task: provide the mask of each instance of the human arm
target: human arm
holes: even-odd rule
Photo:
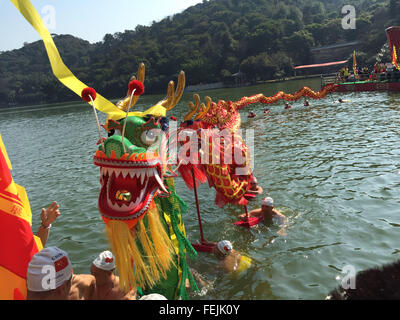
[[[255,209],[251,211],[248,213],[249,217],[258,217],[262,216],[262,211],[260,207],[259,209]],[[247,215],[245,214],[243,214],[238,217],[242,220],[246,220],[247,219]]]
[[[282,236],[286,236],[286,230],[288,226],[288,220],[285,215],[284,215],[280,212],[274,209],[273,211],[274,215],[274,218],[278,220],[281,225],[281,227],[279,231],[276,233]]]
[[[42,208],[41,217],[41,224],[37,232],[37,235],[40,239],[42,243],[43,247],[44,247],[47,242],[49,236],[51,224],[54,223],[60,214],[59,210],[59,206],[55,200],[47,209]]]
[[[247,193],[256,194],[262,194],[263,192],[263,190],[261,186],[258,186],[256,190],[249,189],[246,191]]]

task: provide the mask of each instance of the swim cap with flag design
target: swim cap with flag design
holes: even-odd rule
[[[93,264],[98,268],[106,271],[110,271],[114,269],[115,269],[115,258],[111,252],[109,251],[105,251],[101,253],[100,253],[98,257],[93,261]]]
[[[38,292],[50,291],[57,288],[67,281],[71,279],[73,272],[72,266],[69,260],[66,252],[56,247],[48,247],[35,254],[28,265],[27,278],[27,286],[28,290]]]
[[[217,247],[219,251],[225,255],[227,255],[231,252],[233,248],[231,242],[227,240],[223,240],[219,242],[218,241]]]
[[[265,197],[262,203],[263,206],[273,207],[274,205],[274,201],[271,197],[267,197],[266,199]]]

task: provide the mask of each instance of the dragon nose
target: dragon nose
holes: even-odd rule
[[[120,200],[129,202],[131,199],[131,193],[129,191],[125,190],[118,190],[115,197],[117,199],[115,200]]]

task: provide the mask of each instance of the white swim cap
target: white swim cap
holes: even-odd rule
[[[266,199],[265,197],[262,203],[263,206],[273,207],[274,205],[274,201],[271,197],[267,197]]]
[[[217,247],[219,251],[225,255],[227,255],[231,252],[233,248],[231,242],[227,240],[223,240],[219,242],[218,241]]]
[[[142,296],[139,300],[166,300],[168,299],[164,296],[156,293],[152,293],[152,294]]]
[[[110,271],[114,269],[115,269],[115,258],[111,252],[109,251],[105,251],[101,253],[100,253],[98,257],[93,261],[93,264],[98,268],[106,271]]]
[[[69,260],[66,252],[56,247],[47,247],[34,255],[29,263],[27,273],[27,289],[36,292],[43,292],[55,289],[62,285],[64,282],[71,279],[73,271],[72,266]]]

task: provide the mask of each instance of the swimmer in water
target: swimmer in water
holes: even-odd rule
[[[252,210],[248,213],[249,217],[262,217],[264,220],[264,222],[275,222],[284,226],[277,233],[281,235],[286,235],[285,228],[287,227],[288,221],[286,217],[281,213],[278,210],[274,209],[274,200],[270,197],[268,197],[263,200],[261,208]],[[239,216],[240,220],[246,221],[247,219],[246,213]]]
[[[270,111],[267,107],[264,111],[265,114],[269,113]]]
[[[338,101],[341,103],[343,103],[343,99],[339,98]]]
[[[309,106],[309,102],[310,101],[306,100],[305,99],[304,106]]]
[[[254,112],[250,111],[248,115],[248,118],[252,118],[256,116],[256,114]]]
[[[215,256],[219,259],[222,267],[226,272],[241,272],[245,270],[251,266],[251,259],[247,257],[242,255],[233,249],[231,242],[227,240],[223,240],[218,242],[214,248],[214,252]]]
[[[291,107],[292,106],[287,103],[285,103],[285,109],[290,109]]]
[[[252,176],[249,181],[249,187],[247,191],[247,193],[256,194],[256,195],[264,193],[262,187],[258,185],[258,181],[257,181],[256,177]]]

